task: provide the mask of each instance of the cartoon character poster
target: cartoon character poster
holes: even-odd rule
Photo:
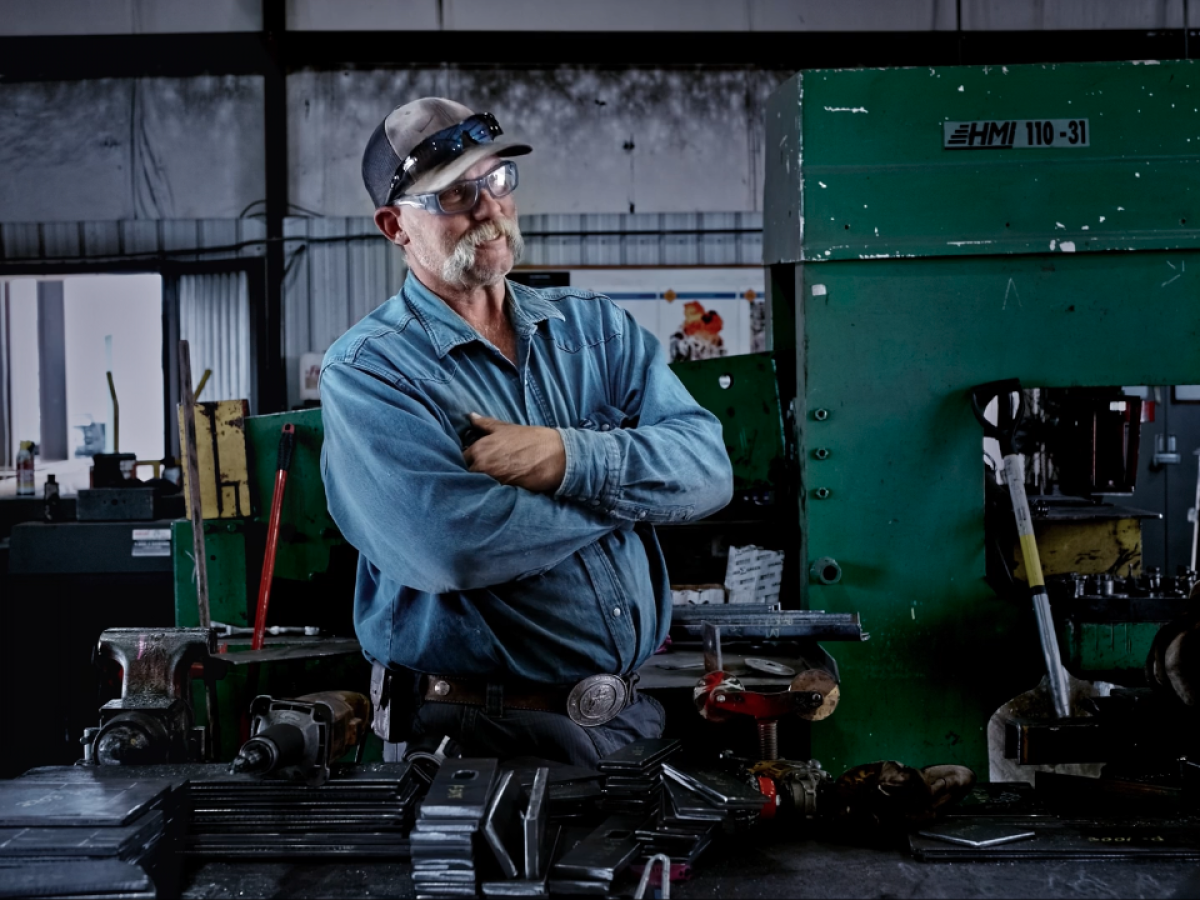
[[[685,360],[699,360],[725,356],[727,351],[721,334],[724,323],[720,315],[714,310],[708,310],[698,301],[688,301],[683,304],[683,319],[678,330],[670,336],[668,355],[670,362]]]
[[[714,358],[756,352],[766,349],[766,327],[763,271],[760,267],[698,268],[675,269],[639,268],[617,269],[580,269],[571,271],[571,284],[604,293],[628,312],[641,325],[657,338],[669,362]]]

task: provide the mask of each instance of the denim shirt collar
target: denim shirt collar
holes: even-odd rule
[[[439,357],[443,358],[453,347],[481,339],[479,333],[439,297],[430,290],[410,271],[407,276],[402,292],[406,304],[425,329]],[[542,298],[535,289],[506,280],[506,304],[518,335],[529,336],[535,332],[539,323],[551,318],[566,319],[554,304]]]

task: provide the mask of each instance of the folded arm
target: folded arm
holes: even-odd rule
[[[732,495],[732,471],[719,419],[698,405],[669,367],[656,339],[624,313],[622,333],[608,344],[609,392],[619,410],[637,426],[594,430],[582,428],[560,428],[566,455],[565,475],[555,495],[622,521],[675,522],[704,517],[727,505]]]
[[[388,577],[412,589],[435,593],[473,589],[503,583],[544,571],[618,527],[611,519],[585,507],[498,482],[487,473],[468,471],[460,442],[441,415],[406,384],[336,362],[324,370],[321,385],[325,439],[321,463],[330,513],[347,539]]]

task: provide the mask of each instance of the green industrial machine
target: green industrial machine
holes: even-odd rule
[[[348,547],[329,514],[319,467],[324,431],[320,409],[244,418],[244,432],[252,514],[244,518],[212,519],[205,521],[205,541],[209,556],[210,604],[213,620],[243,628],[253,625],[269,514],[276,476],[277,450],[283,425],[295,426],[295,444],[281,516],[283,525],[275,560],[275,576],[283,586],[283,591],[308,595],[317,591],[300,585],[317,585],[336,567],[338,554]],[[176,556],[176,616],[179,627],[197,625],[197,602],[191,562],[192,532],[188,519],[173,523],[173,544]],[[313,604],[305,597],[304,609],[296,609],[296,596],[285,599],[272,617],[275,623],[291,625],[304,624],[292,619],[308,614],[328,619],[328,609],[307,609]],[[344,622],[349,622],[349,607],[341,611]]]
[[[837,715],[812,732],[812,754],[833,771],[870,759],[964,764],[987,773],[986,723],[1001,704],[1036,685],[1044,670],[1032,614],[1026,606],[999,599],[985,580],[985,470],[981,462],[982,434],[968,398],[973,385],[1015,377],[1027,388],[1200,383],[1200,202],[1200,68],[1189,62],[1141,63],[801,72],[776,90],[768,105],[764,261],[770,268],[772,332],[783,407],[794,417],[799,538],[796,595],[801,607],[859,613],[873,640],[838,648],[843,698]],[[826,585],[808,571],[817,558],[837,560],[842,578]]]
[[[722,421],[726,447],[732,465],[734,481],[733,507],[773,507],[783,499],[779,496],[786,488],[788,463],[784,445],[785,433],[776,385],[775,361],[772,353],[756,353],[709,360],[676,362],[671,365],[672,370],[698,403],[716,414]]]
[[[204,520],[211,619],[235,630],[220,640],[238,663],[218,685],[222,718],[220,758],[231,759],[244,738],[239,724],[254,695],[293,696],[332,688],[368,692],[370,669],[353,640],[352,605],[357,554],[340,534],[328,513],[320,466],[323,426],[320,408],[240,419],[233,439],[244,440],[250,505],[249,516]],[[253,626],[266,545],[268,519],[276,480],[277,450],[283,425],[295,427],[295,442],[282,507],[268,624],[296,628],[308,627],[313,634],[268,635],[263,664],[251,665],[249,628]],[[191,522],[185,519],[172,522],[177,627],[195,627],[198,623]],[[198,721],[205,722],[204,703],[195,704]],[[379,747],[369,748],[374,757]]]

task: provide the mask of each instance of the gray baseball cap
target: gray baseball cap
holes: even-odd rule
[[[415,151],[427,139],[464,122],[475,115],[468,107],[446,98],[422,98],[396,108],[380,123],[369,140],[362,160],[362,173],[365,186],[377,208],[383,207],[396,196],[436,192],[455,182],[479,160],[494,155],[504,157],[523,155],[533,151],[529,145],[500,137],[500,130],[497,125],[491,132],[483,125],[473,133],[483,135],[483,140],[468,136],[458,143],[449,140],[442,147],[442,152],[430,155],[428,167],[424,169]],[[403,189],[394,193],[395,186],[406,167],[410,170]]]

